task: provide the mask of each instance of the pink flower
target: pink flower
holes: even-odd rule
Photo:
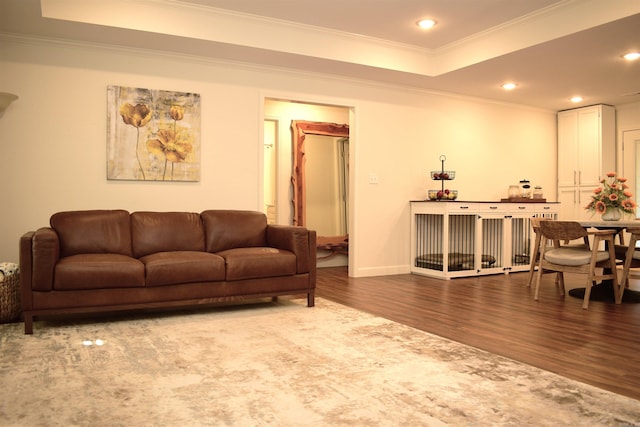
[[[595,193],[593,194],[600,194],[603,190],[603,188],[601,187],[596,188],[593,192]]]
[[[606,205],[601,201],[597,201],[595,205],[595,211],[601,214],[605,212],[606,210]]]
[[[615,177],[616,175],[616,173],[614,172],[608,172],[606,175],[611,178],[611,177]]]

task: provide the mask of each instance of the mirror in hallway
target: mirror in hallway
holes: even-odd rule
[[[293,188],[292,200],[294,210],[292,223],[316,230],[318,235],[318,248],[329,252],[346,254],[348,250],[348,224],[349,130],[349,125],[321,122],[315,122],[292,120],[293,166],[292,180]]]

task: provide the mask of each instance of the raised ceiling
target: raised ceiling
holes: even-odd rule
[[[31,36],[114,45],[280,67],[440,92],[447,92],[554,110],[599,103],[616,105],[640,101],[640,60],[630,64],[620,57],[629,50],[640,51],[640,0],[249,0],[0,0],[0,33],[18,37]],[[419,18],[433,18],[439,23],[430,31],[420,30],[414,25]],[[515,81],[519,85],[514,91],[504,92],[499,86],[506,81]],[[577,93],[585,97],[583,103],[573,104],[568,99]]]

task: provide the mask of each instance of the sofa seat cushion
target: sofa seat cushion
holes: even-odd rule
[[[250,248],[236,248],[218,252],[218,254],[224,258],[226,263],[226,280],[236,280],[292,275],[296,275],[296,255],[289,251],[267,247],[252,247]]]
[[[202,282],[223,281],[225,278],[225,263],[223,258],[215,254],[205,252],[191,251],[176,251],[172,252],[162,252],[145,256],[139,259],[145,265],[146,271],[146,286],[158,286],[189,283]]]
[[[77,290],[88,289],[144,287],[145,282],[144,264],[136,259],[125,255],[117,254],[79,254],[60,259],[55,268],[53,286],[55,290]]]
[[[556,248],[545,252],[545,260],[555,264],[567,266],[582,266],[590,264],[592,253],[589,249],[576,249],[563,247],[565,248]],[[602,251],[598,251],[596,257],[596,262],[601,262],[609,259],[609,255],[608,252]]]

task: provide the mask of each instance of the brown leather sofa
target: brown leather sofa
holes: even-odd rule
[[[201,213],[181,212],[128,212],[124,210],[94,210],[55,213],[50,219],[50,226],[25,233],[20,240],[21,296],[26,335],[33,333],[33,320],[37,316],[128,310],[142,308],[185,306],[260,297],[306,294],[308,307],[313,307],[316,278],[316,232],[303,227],[276,225],[268,225],[264,214],[260,212],[229,210],[208,210]]]

